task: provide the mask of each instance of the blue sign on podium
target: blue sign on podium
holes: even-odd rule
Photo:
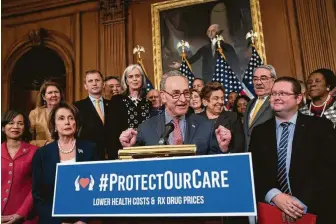
[[[150,159],[114,161],[85,162],[70,164],[57,164],[53,210],[53,216],[100,217],[124,217],[187,216],[256,216],[256,205],[251,158],[250,153],[235,154],[196,156]]]

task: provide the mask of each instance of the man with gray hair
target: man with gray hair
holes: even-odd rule
[[[244,150],[248,151],[248,148],[252,131],[254,127],[268,120],[274,116],[273,112],[269,102],[269,95],[274,82],[276,78],[276,73],[274,67],[271,65],[262,65],[254,69],[253,76],[253,82],[254,90],[256,94],[256,98],[255,98],[248,103],[244,116],[244,126],[245,142],[246,145]]]
[[[197,154],[201,155],[225,153],[230,151],[229,146],[231,138],[231,132],[222,126],[219,126],[213,133],[212,126],[212,122],[199,115],[194,114],[187,116],[191,94],[188,87],[188,79],[178,71],[171,71],[163,76],[160,85],[161,90],[160,93],[162,101],[165,106],[165,111],[157,116],[151,118],[139,125],[138,131],[131,129],[123,131],[119,139],[123,147],[129,147],[135,145],[158,145],[160,139],[165,130],[165,126],[169,125],[169,123],[173,124],[174,130],[167,136],[166,143],[171,145],[194,144],[197,146]]]
[[[188,60],[191,65],[201,58],[202,58],[202,78],[206,84],[211,82],[216,64],[216,58],[218,53],[217,51],[217,44],[214,40],[215,36],[221,34],[223,30],[222,30],[218,24],[213,24],[209,26],[206,34],[209,39],[209,43],[199,48],[197,52],[192,56]],[[236,53],[234,49],[230,44],[222,42],[221,47],[226,58],[228,63],[231,67],[235,73],[240,74],[240,70],[239,61]],[[179,69],[182,64],[175,62],[169,67]]]

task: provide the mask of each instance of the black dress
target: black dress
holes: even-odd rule
[[[109,112],[107,122],[106,140],[108,159],[118,159],[118,150],[122,148],[119,139],[120,134],[125,130],[129,128],[137,129],[140,124],[144,121],[150,118],[151,110],[151,104],[148,100],[144,98],[136,100],[132,100],[129,96],[123,95],[117,95],[112,97],[111,101],[109,102],[108,107]]]

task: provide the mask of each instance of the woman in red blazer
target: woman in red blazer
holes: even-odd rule
[[[13,110],[11,110],[3,114],[1,123],[2,129],[1,160],[1,223],[8,224],[22,223],[27,224],[34,224],[38,223],[38,218],[32,214],[33,207],[32,188],[32,159],[36,151],[37,147],[29,144],[30,136],[29,129],[30,127],[29,120],[23,113]]]

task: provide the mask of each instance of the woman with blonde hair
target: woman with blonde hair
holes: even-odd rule
[[[38,94],[36,105],[36,108],[29,113],[29,118],[31,125],[31,131],[33,138],[31,144],[41,147],[48,143],[49,143],[53,140],[50,133],[48,129],[48,123],[49,115],[52,109],[56,106],[64,99],[63,92],[59,84],[55,82],[49,81],[45,81],[42,85]]]

